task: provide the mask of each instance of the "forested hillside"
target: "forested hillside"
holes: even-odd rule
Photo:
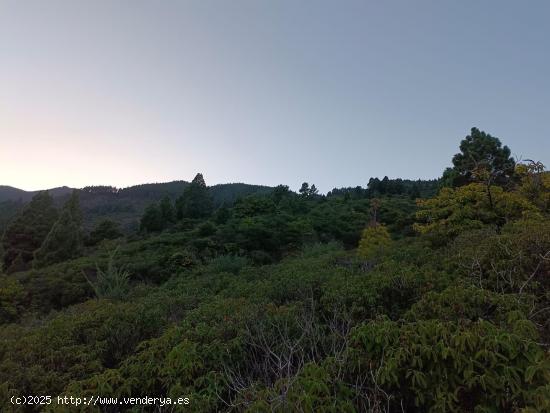
[[[365,187],[335,189],[322,196],[312,183],[304,183],[297,193],[282,185],[273,188],[233,184],[208,187],[200,172],[192,181],[138,186],[122,190],[109,187],[85,188],[56,199],[46,192],[36,193],[28,203],[12,200],[0,246],[0,411],[44,411],[343,412],[550,412],[550,173],[537,160],[515,160],[500,140],[473,127],[440,179],[429,181],[372,178]],[[9,397],[25,395],[190,398],[186,406],[87,406],[81,410],[53,403],[40,406],[15,406]]]
[[[89,186],[79,190],[80,203],[83,215],[83,225],[86,230],[92,230],[97,224],[106,219],[116,221],[125,233],[129,233],[139,228],[139,220],[145,209],[151,202],[161,200],[164,196],[175,200],[189,183],[185,181],[175,181],[164,183],[145,184],[124,188],[118,188],[110,186]],[[40,191],[29,192],[6,186],[0,186],[0,233],[4,230],[8,221],[12,217]],[[264,186],[235,183],[214,185],[209,188],[215,207],[219,206],[224,203],[232,204],[240,197],[255,193],[265,193],[272,189]],[[70,196],[73,189],[66,187],[52,189],[48,191],[57,207],[61,207]]]

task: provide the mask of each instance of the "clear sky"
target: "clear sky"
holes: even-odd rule
[[[365,185],[370,177],[436,178],[449,163],[461,140],[473,125],[500,138],[517,157],[534,158],[550,165],[550,1],[456,0],[351,1],[241,0],[222,1],[54,0],[0,0],[0,183],[33,190],[63,185],[78,187],[97,183],[120,186],[191,178],[200,170],[209,184],[237,181],[271,185],[285,183],[296,189],[303,180],[315,184],[324,192],[335,187]]]

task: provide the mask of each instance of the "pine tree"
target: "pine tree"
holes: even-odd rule
[[[315,185],[316,184],[312,184],[310,188],[309,184],[306,182],[304,182],[299,190],[299,192],[302,196],[306,198],[308,197],[312,197],[318,194],[318,190]]]
[[[210,193],[207,187],[202,174],[198,173],[190,184],[190,185],[186,187],[182,195],[178,199],[176,203],[177,213],[178,218],[201,218],[210,216],[213,211],[213,201]]]
[[[82,219],[82,214],[80,209],[78,192],[75,189],[69,199],[65,204],[57,221],[53,226],[44,241],[42,245],[34,254],[34,261],[33,265],[38,268],[48,265],[77,257],[82,253],[83,242]]]
[[[58,217],[58,213],[48,192],[44,191],[35,195],[31,201],[10,224],[7,228],[2,239],[2,243],[4,252],[3,257],[3,268],[8,272],[12,272],[27,269],[33,259],[34,253],[41,246]]]
[[[503,146],[500,140],[474,127],[471,129],[471,133],[462,140],[460,144],[460,152],[454,155],[452,160],[453,168],[448,168],[443,175],[443,181],[448,184],[455,186],[465,185],[474,182],[482,182],[489,181],[489,186],[492,184],[502,185],[507,183],[514,174],[515,162],[510,150],[507,146]]]
[[[282,199],[288,197],[291,193],[288,186],[284,185],[279,185],[273,189],[272,195],[273,199],[276,204],[279,204]]]
[[[301,187],[299,190],[299,192],[302,196],[307,197],[309,193],[309,185],[307,182],[303,182],[305,183],[302,183]]]
[[[309,196],[313,196],[318,195],[318,190],[315,185],[316,184],[312,184],[311,188],[310,186]]]

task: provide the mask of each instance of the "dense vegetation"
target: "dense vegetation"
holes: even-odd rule
[[[108,220],[116,222],[121,232],[128,234],[139,229],[139,221],[146,207],[166,196],[173,201],[178,198],[189,184],[185,181],[172,181],[174,182],[146,184],[123,188],[118,188],[110,186],[96,186],[86,187],[78,190],[84,229],[91,232],[101,221]],[[0,235],[4,231],[11,218],[39,192],[28,192],[5,186],[0,186]],[[213,200],[214,206],[218,207],[224,203],[229,205],[234,203],[238,198],[252,194],[270,192],[272,188],[264,186],[235,183],[214,185],[208,188]],[[56,207],[61,208],[70,196],[73,190],[67,187],[62,187],[48,190]]]
[[[550,412],[550,175],[538,161],[516,162],[498,139],[473,128],[440,181],[371,179],[366,188],[340,188],[324,196],[306,182],[297,194],[283,185],[237,196],[226,187],[223,202],[216,201],[200,173],[176,195],[160,193],[151,198],[134,233],[124,233],[116,219],[100,220],[91,230],[84,229],[77,190],[57,208],[47,193],[39,193],[12,217],[1,240],[2,274],[0,278],[0,404],[0,411],[24,411],[8,403],[11,395],[144,396],[190,397],[190,404],[181,411],[320,412]],[[40,410],[67,411],[53,404]],[[105,406],[89,411],[118,411]],[[136,405],[132,411],[150,411]]]

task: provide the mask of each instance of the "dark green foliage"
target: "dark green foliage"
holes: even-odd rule
[[[256,216],[266,214],[274,213],[276,210],[276,205],[271,197],[263,196],[248,196],[237,201],[233,208],[232,215],[236,218],[242,218]]]
[[[41,192],[34,196],[30,203],[17,215],[7,228],[2,238],[3,252],[3,268],[8,272],[12,272],[28,268],[34,257],[34,253],[42,244],[59,216],[54,206],[51,196],[46,192]]]
[[[33,390],[41,394],[60,394],[69,381],[83,379],[108,367],[113,367],[132,352],[140,341],[158,333],[165,324],[159,323],[156,319],[158,301],[143,302],[138,305],[130,304],[113,303],[103,300],[93,300],[74,307],[69,311],[56,317],[46,324],[31,331],[12,325],[3,330],[2,340],[6,345],[0,352],[0,376],[3,383],[9,382],[21,395]],[[14,363],[19,367],[13,370]],[[3,411],[10,411],[7,406]]]
[[[30,271],[17,274],[16,279],[20,281],[28,295],[28,302],[29,306],[25,308],[29,312],[47,313],[52,310],[59,310],[84,301],[93,296],[93,292],[86,280],[83,271],[87,272],[92,271],[93,265],[85,259],[81,261],[70,261],[46,267],[42,269],[34,269]]]
[[[146,208],[144,214],[141,219],[140,226],[140,230],[143,232],[156,232],[161,231],[173,225],[176,221],[176,211],[172,202],[169,197],[165,196],[159,203],[152,203]]]
[[[335,188],[327,194],[327,197],[343,197],[347,199],[357,199],[378,197],[388,195],[405,195],[413,199],[430,197],[436,194],[439,184],[439,180],[416,180],[416,181],[404,179],[390,179],[386,176],[381,180],[378,178],[370,178],[366,188],[359,186],[351,188]]]
[[[310,197],[314,196],[318,194],[318,191],[314,184],[310,187],[308,183],[304,182],[299,190],[299,193],[304,197]]]
[[[201,218],[210,216],[213,211],[213,201],[205,182],[202,174],[198,173],[193,180],[190,185],[186,187],[182,194],[178,199],[176,203],[177,216],[179,219],[184,218]]]
[[[228,199],[212,214],[205,183],[200,174],[178,200],[179,219],[172,220],[172,191],[162,201],[153,184],[134,188],[150,205],[142,220],[143,232],[114,240],[112,223],[97,226],[96,247],[85,250],[82,257],[0,277],[0,411],[13,411],[10,396],[38,394],[115,397],[189,397],[191,403],[181,411],[314,412],[490,412],[521,413],[550,412],[550,223],[549,210],[550,178],[541,165],[535,163],[518,166],[516,178],[500,186],[486,180],[435,192],[438,182],[372,178],[368,188],[342,188],[324,196],[306,184],[298,194],[281,185],[268,191],[232,198],[227,186],[219,189]],[[93,196],[118,197],[119,189],[95,188]],[[159,407],[136,406],[123,411],[158,411]],[[58,406],[51,406],[51,411],[65,411]]]
[[[405,239],[395,243],[386,260],[373,269],[364,269],[362,262],[333,244],[317,244],[278,264],[265,267],[252,267],[251,260],[233,255],[218,256],[202,266],[198,258],[180,250],[184,235],[165,234],[121,247],[118,254],[99,267],[123,265],[126,259],[134,261],[140,256],[151,263],[156,254],[176,275],[160,287],[130,290],[124,302],[91,301],[61,312],[42,327],[28,330],[12,326],[0,334],[10,350],[0,355],[0,379],[18,394],[45,391],[68,394],[140,397],[144,393],[175,396],[183,394],[193,399],[193,411],[227,411],[226,403],[242,403],[249,411],[270,410],[285,412],[299,408],[321,411],[368,411],[368,405],[390,406],[398,411],[403,404],[405,410],[472,411],[474,407],[499,407],[503,412],[513,405],[541,410],[548,360],[538,343],[536,327],[521,314],[531,309],[533,302],[468,286],[451,286],[452,277],[433,266],[439,262],[419,240],[417,244]],[[277,357],[289,364],[288,368],[278,369]],[[377,320],[383,314],[400,321]],[[345,384],[365,380],[360,388]],[[419,267],[419,255],[430,258]],[[272,402],[285,393],[283,404]],[[33,371],[33,381],[25,380]]]
[[[176,214],[175,209],[169,197],[165,196],[159,203],[152,203],[146,208],[140,222],[140,230],[143,232],[157,232],[167,228],[175,222],[176,218]]]
[[[160,209],[157,203],[153,203],[146,208],[144,213],[141,219],[140,226],[140,231],[150,232],[154,232],[161,231],[164,227],[164,222],[162,214]]]
[[[501,329],[486,321],[467,322],[422,321],[406,324],[382,320],[372,322],[358,328],[353,334],[352,346],[357,352],[352,356],[358,360],[358,371],[376,371],[378,384],[393,393],[396,406],[402,405],[406,411],[418,408],[422,411],[452,412],[475,411],[513,411],[515,406],[524,406],[531,401],[530,391],[548,382],[549,376],[544,370],[549,362],[541,348],[536,344],[537,336],[535,325],[523,318],[510,315],[508,329]]]
[[[232,205],[239,199],[253,194],[260,195],[266,195],[272,192],[273,188],[267,186],[253,185],[241,183],[231,183],[227,184],[219,184],[211,186],[208,189],[212,197],[215,208],[224,204],[228,206]]]
[[[226,272],[230,273],[237,274],[246,266],[249,264],[248,258],[231,255],[222,255],[211,260],[208,265],[208,269],[214,273],[219,272]]]
[[[174,207],[171,200],[168,196],[165,196],[159,203],[160,214],[165,227],[166,226],[175,221],[176,215]]]
[[[198,235],[201,237],[206,237],[211,236],[216,233],[217,228],[214,223],[210,221],[206,221],[198,226],[197,231]]]
[[[94,186],[86,187],[80,190],[80,198],[84,221],[83,226],[86,231],[92,231],[99,222],[105,219],[109,219],[118,223],[122,232],[126,234],[135,232],[139,230],[139,221],[144,212],[145,208],[153,202],[159,202],[162,198],[168,196],[172,202],[182,194],[189,183],[184,181],[175,181],[164,183],[144,184],[126,188],[118,188],[110,186]],[[253,185],[241,183],[218,184],[208,188],[213,200],[214,206],[218,207],[224,203],[230,207],[237,199],[253,194],[269,194],[273,188],[265,186]],[[28,192],[14,188],[0,186],[0,236],[3,232],[8,223],[37,192]],[[70,195],[72,190],[66,187],[53,189],[49,191],[55,202],[56,206],[62,205]]]
[[[292,193],[287,185],[279,185],[278,186],[274,188],[271,194],[273,199],[276,204],[278,204],[284,199],[290,197]]]
[[[528,314],[529,308],[533,301],[532,297],[507,294],[500,294],[469,285],[464,286],[458,285],[449,287],[441,292],[430,292],[426,294],[412,306],[406,317],[409,321],[425,320],[457,321],[463,319],[472,321],[489,320],[495,324],[505,326],[507,322],[507,317],[516,310],[522,314]]]
[[[26,293],[22,285],[17,280],[4,276],[0,276],[0,325],[6,323],[17,321],[22,312],[26,303]]]
[[[35,251],[33,265],[37,268],[56,263],[73,258],[78,257],[82,252],[83,242],[82,221],[82,217],[79,204],[79,195],[75,190],[72,195],[63,208],[57,221],[53,226],[39,249]]]
[[[458,153],[452,158],[453,167],[446,170],[443,177],[443,182],[455,186],[464,185],[479,180],[479,175],[485,173],[489,175],[494,183],[499,184],[504,184],[508,183],[514,173],[515,161],[511,155],[511,151],[507,146],[503,146],[498,138],[492,136],[474,127],[471,132],[460,144],[460,153]]]
[[[96,226],[90,233],[87,242],[90,245],[95,245],[104,240],[110,240],[118,238],[123,235],[120,229],[119,224],[109,219],[106,219],[99,222]]]
[[[0,234],[4,234],[4,231],[9,223],[20,211],[23,207],[23,202],[21,201],[5,200],[7,201],[0,202]]]
[[[228,208],[226,204],[222,204],[215,212],[213,220],[217,223],[215,224],[224,224],[228,221],[231,216],[231,212],[229,208]]]

